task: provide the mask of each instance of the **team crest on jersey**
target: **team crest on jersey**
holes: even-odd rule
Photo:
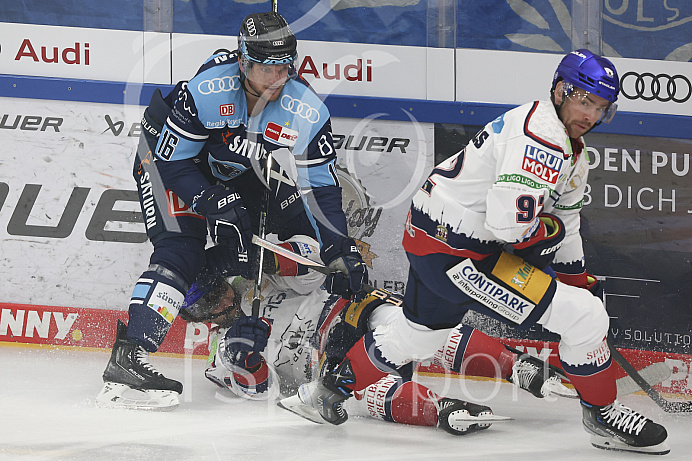
[[[264,132],[265,137],[279,144],[290,147],[295,145],[299,132],[279,125],[273,122],[268,122]]]
[[[529,145],[526,146],[522,165],[522,169],[551,184],[556,184],[562,167],[563,159],[535,146]]]
[[[446,226],[442,225],[438,225],[436,229],[435,236],[435,238],[444,242],[447,242],[448,236],[448,230]]]

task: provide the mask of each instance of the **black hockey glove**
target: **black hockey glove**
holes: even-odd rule
[[[253,316],[248,316],[236,320],[227,331],[223,339],[219,345],[219,352],[221,355],[222,363],[229,368],[232,368],[228,365],[240,367],[252,372],[262,364],[262,358],[261,353],[266,348],[271,331],[271,325],[267,319]]]
[[[320,254],[321,258],[329,267],[333,272],[326,277],[325,286],[329,293],[341,295],[345,299],[350,299],[353,295],[362,291],[363,287],[368,281],[368,277],[367,268],[353,239],[347,238],[335,242],[322,249]]]
[[[252,231],[249,216],[240,196],[233,188],[227,188],[221,185],[214,185],[205,189],[198,195],[193,198],[192,209],[206,218],[210,235],[215,244],[227,246],[236,255],[239,262],[248,263],[248,251],[252,236]]]
[[[539,225],[535,233],[527,241],[511,245],[514,249],[513,253],[539,269],[543,270],[551,264],[554,258],[555,254],[559,249],[565,236],[565,232],[563,222],[557,217],[551,214],[545,213],[539,215]]]

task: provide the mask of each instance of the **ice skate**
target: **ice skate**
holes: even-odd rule
[[[297,395],[278,401],[278,406],[293,412],[307,419],[320,424],[326,422],[336,425],[342,424],[349,418],[343,406],[343,402],[351,396],[352,391],[343,385],[355,382],[349,360],[345,359],[333,372],[328,372],[320,379],[300,386]]]
[[[582,401],[583,417],[583,424],[586,431],[591,434],[591,443],[594,447],[609,450],[637,452],[658,455],[666,454],[671,450],[666,442],[667,434],[665,428],[633,410],[616,401],[608,406],[595,406]]]
[[[494,415],[489,407],[482,405],[471,403],[456,399],[448,398],[442,398],[436,404],[438,415],[438,426],[448,432],[454,435],[463,435],[489,428],[493,422],[507,421],[512,418]]]
[[[511,376],[506,379],[520,388],[526,390],[538,398],[543,398],[551,395],[555,395],[568,398],[579,398],[576,391],[565,386],[557,372],[550,365],[543,361],[528,354],[524,354],[518,357],[513,367]]]
[[[156,410],[168,410],[179,406],[179,396],[182,392],[183,387],[180,382],[166,378],[148,362],[148,352],[142,347],[132,342],[127,339],[127,327],[123,322],[118,321],[116,339],[109,362],[103,374],[104,386],[96,399],[97,405],[110,408],[122,408]]]

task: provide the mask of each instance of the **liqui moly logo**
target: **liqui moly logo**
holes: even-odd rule
[[[285,146],[291,147],[295,145],[299,132],[279,125],[270,121],[265,128],[264,136],[268,139]]]
[[[557,156],[531,145],[527,145],[525,151],[524,157],[522,165],[522,169],[551,184],[556,184],[562,166],[563,160]]]

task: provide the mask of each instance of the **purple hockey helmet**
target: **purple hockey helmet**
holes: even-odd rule
[[[617,98],[620,90],[619,78],[616,69],[610,60],[599,56],[585,49],[580,49],[571,52],[563,58],[558,66],[553,79],[552,87],[554,90],[557,83],[562,78],[566,83],[566,93],[574,87],[580,88],[604,99],[610,103],[609,107],[601,121],[609,122],[615,114]]]

